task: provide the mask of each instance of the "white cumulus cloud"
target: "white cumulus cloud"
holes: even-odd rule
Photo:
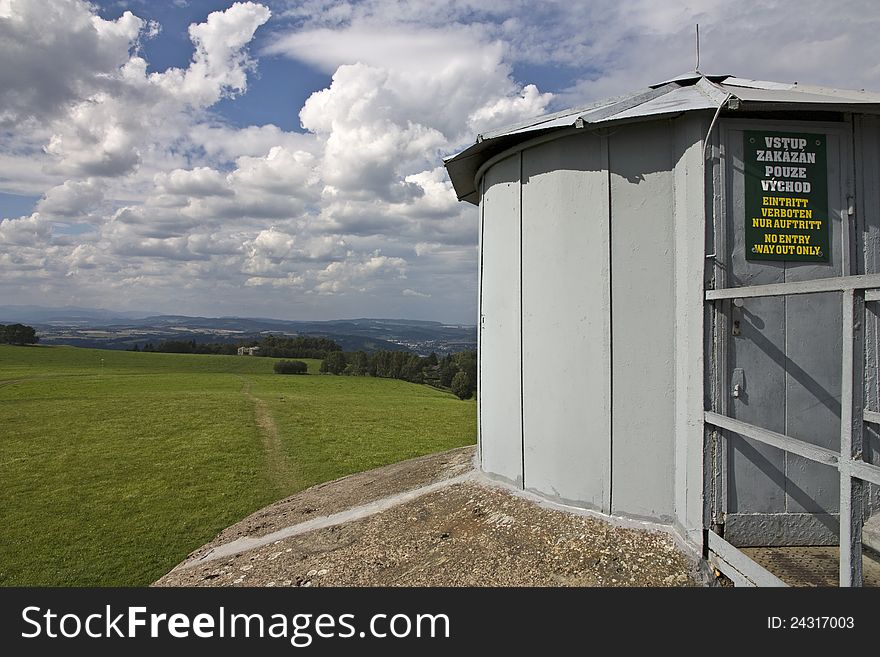
[[[106,3],[102,11],[82,0],[0,0],[0,191],[37,198],[33,210],[0,217],[0,303],[27,296],[33,303],[94,305],[218,314],[253,314],[309,318],[395,314],[474,322],[476,301],[477,213],[472,206],[458,202],[440,159],[472,143],[477,134],[554,109],[637,89],[693,67],[693,23],[701,23],[703,70],[762,78],[880,89],[880,15],[865,1],[755,0],[745,12],[741,5],[708,0],[661,3],[638,0],[578,2],[510,0],[273,0],[269,3],[236,2],[201,17],[186,30],[192,49],[181,65],[159,70],[147,58],[145,44],[162,34],[160,26],[137,15],[142,3]],[[325,77],[301,105],[283,109],[301,120],[301,131],[270,125],[235,125],[222,114],[248,93],[263,61],[272,57],[274,67],[309,68]]]

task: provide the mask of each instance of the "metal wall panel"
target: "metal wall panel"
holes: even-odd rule
[[[840,452],[842,334],[840,293],[796,295],[786,299],[785,307],[786,353],[786,435]],[[842,171],[842,167],[851,167],[852,161],[847,144],[849,135],[839,139],[829,135],[827,147],[828,195],[831,230],[831,263],[825,264],[786,262],[785,281],[790,282],[856,274],[855,270],[848,271],[850,243],[842,244],[841,214],[845,214],[848,175]],[[823,514],[837,512],[839,508],[840,477],[834,468],[825,467],[794,454],[786,454],[787,509],[788,513],[809,512]]]
[[[516,154],[497,163],[485,173],[482,203],[482,254],[479,385],[480,405],[480,451],[483,470],[521,485],[522,479],[521,299],[520,292],[520,156]]]
[[[523,151],[522,209],[523,213],[523,407],[525,488],[575,505],[609,512],[610,482],[610,333],[608,261],[608,179],[603,139],[590,133],[538,145]]]
[[[704,522],[704,474],[705,462],[703,413],[705,409],[704,344],[711,344],[711,338],[704,333],[712,324],[705,321],[707,306],[704,302],[704,291],[711,281],[713,262],[707,258],[707,213],[712,216],[712,194],[706,194],[703,142],[712,114],[691,113],[672,122],[675,142],[674,161],[674,206],[675,364],[674,394],[675,398],[675,510],[676,522],[694,544],[702,546]]]
[[[852,159],[848,146],[850,125],[785,122],[728,122],[722,125],[727,181],[727,251],[721,263],[729,274],[728,287],[811,280],[857,273],[849,247],[846,209]],[[841,342],[841,297],[839,292],[744,300],[741,307],[726,304],[732,328],[739,322],[739,334],[728,335],[728,368],[724,379],[731,417],[836,451],[840,448]],[[831,229],[831,262],[818,264],[787,261],[750,261],[745,259],[744,219],[743,133],[743,129],[827,134],[828,218]],[[837,530],[839,478],[836,470],[732,434],[730,444],[727,485],[729,514],[725,535],[736,545],[832,543]],[[735,377],[743,389],[736,398],[731,397]],[[779,531],[765,531],[768,526],[779,527]]]
[[[728,372],[723,373],[726,394],[730,396],[732,372],[736,369],[743,371],[742,393],[730,403],[730,416],[778,433],[785,433],[784,407],[785,403],[785,297],[746,299],[743,307],[730,309],[731,328]],[[731,434],[729,445],[727,490],[728,494],[728,512],[769,513],[783,511],[785,504],[785,459],[783,451]],[[745,221],[743,163],[743,138],[741,130],[724,131],[722,135],[726,169],[726,227],[729,253],[718,253],[719,263],[728,273],[727,287],[734,287],[785,282],[784,262],[751,262],[744,259],[745,244],[742,230],[734,230],[735,226],[742,226]],[[732,329],[738,322],[738,330]]]
[[[863,249],[860,265],[860,273],[880,273],[880,120],[873,116],[862,116],[857,118],[855,127],[856,199],[856,222]],[[868,302],[866,306],[866,409],[871,410],[880,410],[880,381],[878,377],[878,354],[880,350],[880,302]],[[864,423],[864,461],[880,465],[880,424]],[[868,508],[869,513],[876,513],[880,508],[880,486],[870,485]]]
[[[673,207],[673,139],[670,121],[658,121],[621,128],[609,138],[611,184],[612,410],[612,513],[671,522],[673,517],[674,429],[674,329],[675,323]]]

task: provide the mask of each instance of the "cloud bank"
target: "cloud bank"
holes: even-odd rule
[[[109,20],[83,0],[0,0],[0,191],[38,197],[32,214],[0,217],[0,302],[91,305],[208,314],[245,314],[308,319],[354,316],[403,316],[475,323],[477,215],[473,207],[457,203],[440,158],[470,144],[476,133],[559,108],[629,91],[687,70],[693,65],[693,23],[701,23],[703,70],[753,77],[880,89],[880,43],[874,37],[880,18],[869,2],[752,2],[747,6],[716,1],[668,3],[632,0],[580,3],[485,0],[368,0],[356,3],[333,0],[237,2],[188,27],[191,54],[187,65],[154,71],[143,52],[163,26],[138,16],[137,5]],[[298,115],[302,129],[292,132],[273,125],[237,125],[225,120],[218,107],[245,95],[267,57],[320,71],[327,82],[290,113]]]

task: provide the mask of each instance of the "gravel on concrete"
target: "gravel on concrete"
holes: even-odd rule
[[[473,447],[469,447],[415,459],[317,486],[261,510],[228,529],[154,584],[158,586],[691,586],[704,584],[699,563],[679,550],[668,533],[617,526],[599,518],[540,505],[479,475],[462,480],[462,476],[473,471]],[[449,485],[429,487],[428,492],[371,515],[292,536],[211,561],[198,561],[214,548],[246,536],[264,536],[319,515],[327,515],[450,479]]]

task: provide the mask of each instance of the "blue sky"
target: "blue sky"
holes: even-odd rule
[[[848,88],[880,89],[880,10],[870,1],[657,2],[650,0],[602,0],[586,3],[514,0],[272,0],[260,2],[109,0],[0,0],[0,217],[0,304],[74,305],[206,315],[254,315],[298,319],[389,316],[476,323],[477,212],[473,206],[457,203],[441,158],[469,145],[477,133],[531,116],[634,90],[693,67],[693,23],[701,23],[703,70],[771,80],[808,82]]]
[[[328,80],[327,75],[310,66],[278,56],[260,57],[258,69],[248,81],[247,93],[222,100],[211,109],[232,125],[241,127],[271,123],[285,130],[301,131],[298,112],[310,95],[326,86]],[[155,21],[162,27],[160,33],[143,44],[143,55],[149,64],[148,71],[162,71],[170,67],[186,67],[192,55],[192,45],[188,33],[188,25],[203,21],[210,12],[226,10],[232,3],[228,0],[193,0],[187,3],[161,2],[119,2],[115,0],[104,0],[96,3],[99,8],[98,15],[109,20],[117,20],[127,8],[143,19]],[[267,43],[270,32],[261,28],[250,43],[250,49],[258,51]]]

